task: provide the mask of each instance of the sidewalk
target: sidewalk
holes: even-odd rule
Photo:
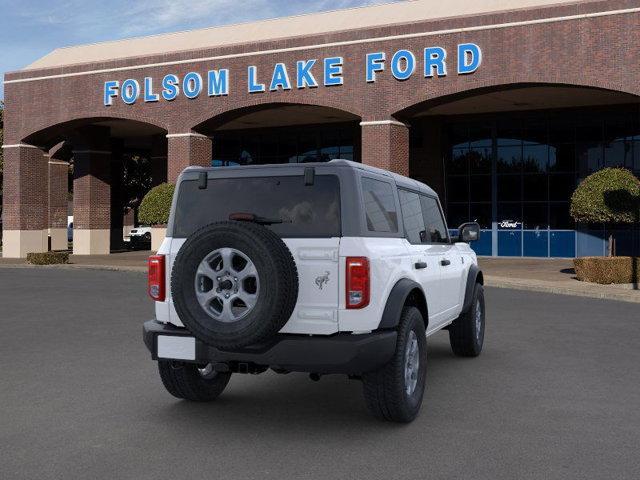
[[[640,290],[633,290],[633,285],[599,285],[576,281],[572,261],[568,259],[541,259],[480,257],[479,263],[485,277],[485,285],[494,287],[589,297],[640,303]],[[59,265],[40,267],[28,265],[22,260],[0,258],[0,267],[37,268],[87,268],[128,271],[146,272],[146,260],[150,251],[129,251],[106,255],[84,256],[70,255],[70,265]]]
[[[624,285],[602,285],[583,282],[576,280],[572,259],[538,259],[516,258],[499,258],[479,257],[479,264],[485,276],[485,285],[495,287],[506,288],[589,297],[640,303],[640,290],[634,290],[632,284]]]
[[[151,253],[150,251],[124,251],[105,255],[70,255],[69,259],[70,263],[66,265],[34,266],[27,264],[26,259],[10,259],[0,258],[0,268],[4,267],[35,268],[88,268],[108,270],[147,272],[146,260]]]

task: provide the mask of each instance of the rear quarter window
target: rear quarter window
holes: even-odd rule
[[[363,177],[362,182],[363,199],[367,226],[368,230],[372,232],[389,233],[398,233],[398,222],[395,199],[392,185],[386,182],[369,178]]]
[[[333,175],[315,175],[314,185],[305,185],[303,176],[293,176],[209,179],[207,189],[198,189],[198,180],[187,180],[180,184],[174,217],[173,237],[186,238],[199,228],[215,222],[229,220],[229,216],[234,213],[251,213],[257,216],[272,219],[279,219],[283,222],[266,226],[283,238],[310,237],[336,237],[341,235],[340,189],[338,176]]]

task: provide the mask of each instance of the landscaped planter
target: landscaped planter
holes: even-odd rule
[[[583,257],[574,259],[574,265],[577,278],[582,281],[591,282],[601,284],[628,284],[636,282],[640,282],[640,257]]]
[[[165,238],[166,234],[166,225],[153,225],[151,228],[151,250],[157,252]]]
[[[141,203],[138,216],[140,222],[151,225],[151,250],[158,251],[166,235],[166,225],[168,221],[175,186],[170,184],[162,184],[153,188],[146,194]]]

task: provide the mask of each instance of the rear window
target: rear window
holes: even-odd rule
[[[231,213],[251,213],[257,216],[272,219],[282,219],[283,223],[266,226],[283,238],[304,237],[340,237],[340,196],[339,181],[336,175],[316,175],[313,186],[305,186],[303,176],[262,177],[246,178],[210,179],[206,189],[199,189],[197,180],[184,181],[180,184],[179,193],[174,218],[174,238],[185,238],[198,229],[213,222],[228,220]]]

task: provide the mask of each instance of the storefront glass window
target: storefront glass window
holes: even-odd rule
[[[575,254],[573,230],[577,227],[569,215],[570,198],[580,179],[604,167],[628,167],[640,175],[640,107],[628,106],[508,113],[461,117],[445,127],[445,206],[449,225],[455,227],[465,221],[478,221],[483,229],[488,230],[495,224],[498,231],[497,255],[570,256]],[[481,138],[478,132],[485,132],[486,138]],[[540,232],[550,230],[549,234]]]
[[[356,123],[317,126],[227,131],[218,132],[214,137],[214,165],[239,165],[289,163],[303,163],[321,161],[329,161],[337,158],[359,161],[357,154],[360,136],[359,127]]]

